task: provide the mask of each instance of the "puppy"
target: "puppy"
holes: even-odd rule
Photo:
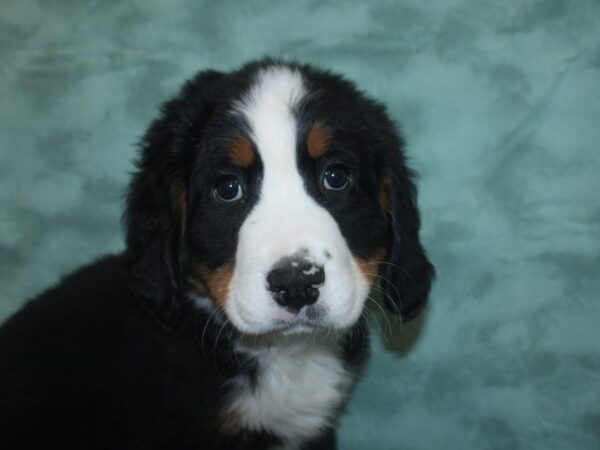
[[[402,140],[382,106],[359,92],[350,81],[310,66],[267,59],[250,63],[230,73],[204,71],[188,82],[177,96],[163,106],[161,115],[150,127],[142,141],[140,158],[129,189],[125,214],[126,248],[123,254],[108,256],[74,273],[29,303],[0,328],[0,419],[2,448],[38,449],[335,449],[335,423],[365,359],[368,334],[361,314],[375,282],[390,310],[407,320],[419,313],[428,296],[434,271],[419,240],[420,223],[412,175],[405,162]]]

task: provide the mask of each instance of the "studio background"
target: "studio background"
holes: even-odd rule
[[[411,164],[419,173],[422,238],[439,273],[427,312],[419,321],[389,331],[385,322],[373,326],[372,358],[340,425],[340,449],[542,449],[551,450],[600,448],[600,48],[600,3],[596,1],[354,1],[230,1],[2,0],[0,12],[0,320],[68,272],[102,254],[123,249],[120,216],[136,143],[164,100],[200,68],[233,69],[247,60],[266,55],[297,59],[341,72],[372,96],[384,102],[405,133]]]

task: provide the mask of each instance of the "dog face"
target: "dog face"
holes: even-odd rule
[[[401,153],[401,142],[382,107],[360,94],[348,81],[310,67],[263,60],[228,74],[205,72],[186,85],[180,96],[165,106],[162,117],[149,129],[143,144],[140,170],[132,184],[128,201],[128,247],[133,261],[134,287],[167,315],[177,315],[178,305],[189,289],[202,295],[201,307],[219,310],[240,332],[254,334],[273,331],[296,332],[323,327],[346,330],[359,319],[372,284],[381,273],[387,305],[400,314],[414,312],[426,300],[433,271],[418,240],[419,220],[415,204],[415,191]]]

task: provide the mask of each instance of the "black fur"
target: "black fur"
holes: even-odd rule
[[[226,380],[245,372],[251,380],[256,374],[256,361],[234,350],[237,333],[230,325],[210,320],[210,314],[195,307],[186,295],[196,280],[191,266],[197,262],[212,270],[234,261],[236,233],[257,200],[262,173],[260,157],[244,170],[230,166],[226,154],[227,137],[246,132],[246,124],[225,114],[249,87],[258,69],[278,62],[263,59],[230,73],[203,72],[186,84],[178,96],[163,106],[161,117],[153,123],[143,139],[138,168],[129,190],[125,215],[126,251],[121,255],[109,256],[73,274],[26,305],[0,328],[0,438],[3,448],[90,449],[257,449],[278,443],[277,436],[246,431],[233,435],[221,432],[220,406],[231,390]],[[407,319],[419,312],[429,293],[433,270],[419,241],[419,217],[416,205],[416,190],[402,152],[402,143],[382,106],[366,98],[349,83],[338,76],[306,66],[293,65],[303,72],[313,96],[295,112],[300,124],[298,145],[317,119],[326,122],[332,133],[331,149],[322,159],[309,159],[304,148],[298,148],[298,164],[310,195],[333,214],[353,254],[368,259],[383,247],[389,256],[381,271],[387,306]],[[211,194],[216,178],[233,173],[241,179],[247,196],[237,208],[224,208]],[[360,321],[343,340],[345,366],[356,374],[364,362],[367,346],[366,327]],[[338,192],[325,192],[320,184],[325,167],[338,163],[349,169],[353,188]],[[334,429],[316,432],[305,448],[335,449]],[[382,180],[389,199],[387,210],[382,210],[380,200]]]

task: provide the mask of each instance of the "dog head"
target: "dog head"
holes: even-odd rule
[[[254,334],[280,330],[299,331],[322,327],[346,330],[359,319],[372,286],[379,278],[387,306],[407,320],[418,312],[428,297],[433,271],[419,240],[420,226],[415,187],[402,152],[402,141],[381,105],[365,97],[352,84],[338,76],[306,66],[263,59],[230,73],[202,72],[188,82],[177,97],[164,105],[161,117],[153,123],[143,140],[138,170],[130,187],[126,214],[127,248],[132,261],[133,289],[155,311],[168,320],[177,320],[182,304],[192,292],[201,298],[197,305],[221,313],[241,332]]]

